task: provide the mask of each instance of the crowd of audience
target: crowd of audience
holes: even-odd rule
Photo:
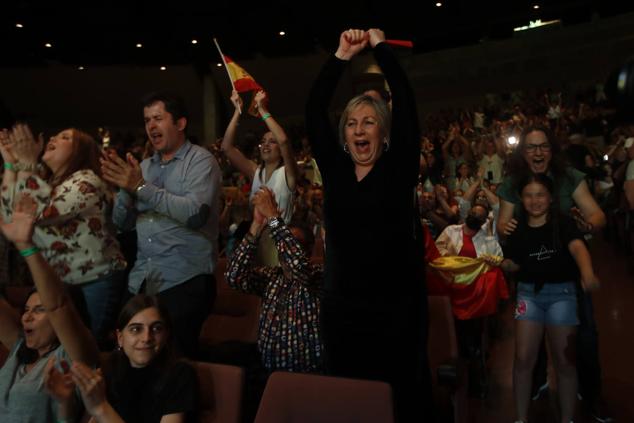
[[[634,125],[616,123],[601,93],[543,93],[460,110],[446,110],[426,115],[419,132],[415,116],[403,116],[403,104],[410,100],[407,85],[387,48],[381,30],[342,33],[339,50],[325,66],[310,99],[306,135],[297,128],[283,129],[269,111],[264,91],[255,95],[264,134],[235,141],[238,121],[244,119],[240,97],[234,91],[231,100],[236,109],[223,137],[204,148],[186,136],[187,112],[178,98],[166,93],[149,96],[144,103],[146,133],[141,142],[112,137],[101,155],[92,137],[71,127],[45,143],[22,124],[0,131],[0,149],[4,164],[1,206],[4,238],[0,237],[0,270],[3,284],[35,284],[38,291],[28,297],[20,328],[5,300],[0,300],[1,341],[11,354],[0,372],[0,393],[13,391],[9,378],[18,376],[21,392],[47,376],[46,390],[38,389],[37,405],[30,410],[25,401],[0,401],[0,414],[15,422],[26,416],[65,418],[75,412],[79,400],[98,421],[116,421],[117,416],[138,417],[129,396],[141,389],[156,389],[157,396],[144,396],[141,403],[155,411],[156,422],[171,414],[183,422],[195,414],[195,401],[181,394],[158,408],[156,400],[191,382],[191,368],[174,358],[174,352],[199,360],[198,333],[216,298],[214,272],[219,257],[228,261],[226,280],[232,288],[263,298],[257,345],[265,371],[286,370],[383,378],[394,384],[401,408],[409,399],[400,391],[420,382],[402,378],[403,367],[413,368],[420,356],[401,361],[405,349],[418,350],[420,339],[403,340],[395,331],[424,333],[423,308],[414,298],[441,293],[451,297],[463,357],[480,362],[487,346],[479,342],[486,317],[495,318],[498,303],[515,291],[513,281],[518,281],[518,342],[514,375],[517,384],[528,386],[546,325],[558,375],[563,421],[571,420],[577,379],[563,351],[568,333],[578,333],[578,350],[591,356],[579,361],[579,391],[596,418],[603,416],[596,332],[585,336],[584,325],[594,326],[589,291],[598,287],[585,245],[600,233],[630,249],[631,218],[634,207]],[[379,147],[352,140],[344,123],[337,132],[326,129],[328,97],[344,64],[370,44],[392,88],[390,103],[369,93],[354,98],[341,120],[347,122],[366,106],[381,116]],[[434,257],[480,259],[482,272],[461,285],[450,273],[440,271],[422,287],[401,282],[393,298],[380,288],[395,267],[412,261],[411,276],[422,283],[423,242],[410,246],[408,214],[413,214],[425,235],[436,241]],[[536,237],[535,245],[554,232],[553,242],[567,244],[571,256],[557,257],[567,270],[539,281],[531,271],[530,252],[517,241],[519,236]],[[519,304],[541,300],[540,293],[554,281],[579,294],[565,316],[527,316]],[[391,366],[355,351],[376,342],[377,335],[392,352]],[[62,283],[78,288],[89,313],[86,324],[77,318],[79,309]],[[519,421],[525,421],[530,388],[515,393]],[[119,345],[111,361],[97,372],[97,347],[104,350]],[[402,328],[403,319],[385,320],[386,315],[403,317],[411,327]],[[548,229],[536,236],[534,230],[548,221]],[[373,323],[372,339],[368,339],[367,320]],[[386,155],[381,166],[373,167],[380,154]],[[346,180],[353,165],[356,181]],[[399,212],[407,217],[401,222],[393,221]],[[533,392],[545,384],[533,381]],[[147,368],[160,371],[151,376]]]

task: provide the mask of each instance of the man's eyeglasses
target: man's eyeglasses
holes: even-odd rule
[[[532,153],[539,149],[543,152],[547,152],[551,151],[551,145],[548,143],[544,143],[542,144],[526,144],[524,148],[526,152]]]

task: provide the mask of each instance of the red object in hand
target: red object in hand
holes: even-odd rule
[[[400,47],[413,48],[413,43],[412,41],[404,40],[398,40],[386,39],[385,42],[390,45]]]

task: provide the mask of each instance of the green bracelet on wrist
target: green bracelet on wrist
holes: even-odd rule
[[[19,254],[23,257],[28,257],[39,252],[40,250],[37,246],[33,246],[33,247],[19,251]]]
[[[16,171],[15,170],[13,163],[9,162],[4,162],[4,169],[12,171]]]
[[[267,113],[269,112],[266,113],[261,116],[261,120],[264,121],[269,118],[271,117],[271,113]]]

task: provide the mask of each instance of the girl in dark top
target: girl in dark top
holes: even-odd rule
[[[508,239],[502,266],[506,271],[518,271],[517,303],[515,312],[516,324],[516,339],[513,381],[517,416],[519,422],[526,422],[531,391],[532,375],[542,337],[545,329],[550,345],[554,366],[556,371],[562,422],[572,422],[577,392],[577,379],[574,358],[576,327],[578,325],[576,291],[576,281],[580,279],[584,290],[596,289],[599,283],[593,271],[590,255],[583,241],[583,236],[572,219],[561,214],[553,198],[554,189],[552,180],[542,173],[529,176],[519,186],[523,209],[516,229]]]
[[[325,197],[324,212],[326,232],[324,296],[320,306],[325,365],[328,372],[336,375],[383,380],[391,383],[394,388],[397,412],[402,419],[411,418],[426,407],[420,402],[430,399],[426,350],[426,297],[423,268],[423,244],[420,223],[413,204],[419,168],[420,138],[415,99],[405,74],[385,41],[384,33],[378,29],[345,31],[341,35],[337,52],[324,65],[309,95],[306,120],[308,137],[323,177]],[[392,114],[383,101],[362,94],[350,100],[340,119],[338,137],[331,125],[328,113],[329,105],[337,84],[349,61],[370,43],[375,59],[384,73],[392,93]]]
[[[182,361],[177,361],[173,354],[170,319],[166,308],[155,297],[140,294],[129,300],[121,311],[117,323],[117,335],[118,349],[112,353],[102,373],[101,369],[94,370],[78,362],[71,366],[72,379],[79,389],[88,413],[99,423],[139,422],[156,423],[179,423],[194,421],[197,397],[195,372],[191,366]]]
[[[173,358],[169,317],[165,308],[153,297],[139,295],[129,300],[120,313],[117,326],[117,338],[119,350],[112,354],[105,372],[107,382],[107,393],[101,369],[93,370],[98,361],[97,345],[54,270],[49,266],[31,240],[35,218],[36,203],[25,195],[15,205],[11,223],[0,222],[2,233],[16,245],[26,259],[38,291],[29,296],[22,320],[24,333],[20,334],[7,303],[0,299],[0,341],[13,349],[8,361],[0,371],[0,391],[4,400],[0,402],[0,415],[4,421],[75,421],[77,411],[74,384],[78,387],[85,406],[95,421],[100,423],[121,422],[131,423],[140,422],[183,423],[196,410],[196,375],[189,365],[177,361]],[[42,385],[51,397],[47,401]],[[66,369],[63,375],[58,368]]]

